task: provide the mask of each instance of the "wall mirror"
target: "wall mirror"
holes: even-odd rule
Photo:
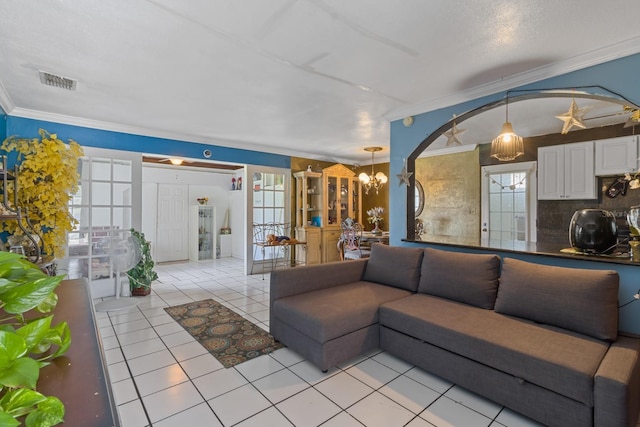
[[[422,185],[419,180],[414,180],[414,195],[415,217],[418,218],[423,211],[424,207],[424,190]]]
[[[438,243],[456,243],[468,246],[493,247],[479,237],[483,226],[479,221],[484,202],[480,197],[482,168],[488,164],[506,164],[489,158],[490,143],[498,134],[505,119],[505,98],[504,98],[459,115],[445,123],[425,138],[409,157],[407,163],[408,170],[414,173],[411,179],[412,191],[407,191],[407,239]],[[527,138],[544,135],[560,134],[564,123],[556,117],[567,113],[574,99],[578,108],[584,109],[583,121],[588,129],[615,126],[621,128],[628,121],[633,110],[640,108],[622,96],[600,87],[590,87],[583,90],[577,88],[536,91],[508,91],[508,115],[516,133],[525,138],[525,154],[511,163],[537,160],[537,148],[533,148],[534,153],[527,153]],[[432,158],[453,155],[461,158],[460,163],[451,166],[451,172],[443,179],[424,173],[420,168]],[[454,126],[458,131],[457,137],[461,145],[446,146],[451,140],[451,131]],[[416,239],[415,230],[417,222],[423,225],[423,234]],[[441,175],[447,173],[441,162],[435,160]],[[470,187],[461,192],[459,184],[463,181]],[[434,220],[429,215],[434,212],[439,212],[439,220]],[[441,230],[454,230],[451,236]],[[459,231],[464,237],[455,236]],[[531,175],[535,180],[535,170]],[[495,249],[505,249],[503,245]],[[569,131],[580,130],[575,127]]]

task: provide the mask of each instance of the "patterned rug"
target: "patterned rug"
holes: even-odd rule
[[[272,336],[258,326],[226,307],[212,299],[200,301],[165,308],[165,311],[199,342],[219,361],[227,368],[283,347],[279,342],[275,342]]]

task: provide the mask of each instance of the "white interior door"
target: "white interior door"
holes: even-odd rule
[[[157,212],[157,228],[156,233],[157,243],[156,252],[157,262],[178,261],[189,259],[188,241],[189,233],[188,198],[188,185],[164,184],[158,184]]]

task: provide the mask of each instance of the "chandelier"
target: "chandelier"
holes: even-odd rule
[[[502,127],[502,130],[499,136],[492,141],[491,146],[491,152],[490,156],[502,161],[509,161],[513,160],[519,156],[524,154],[524,149],[523,138],[515,133],[508,118],[508,94],[506,100],[506,120]]]
[[[387,176],[382,172],[374,173],[374,153],[383,149],[382,147],[365,147],[364,150],[371,153],[372,158],[371,165],[371,173],[372,174],[368,175],[364,172],[359,174],[359,179],[362,184],[366,194],[367,194],[371,188],[375,189],[376,195],[388,180]]]

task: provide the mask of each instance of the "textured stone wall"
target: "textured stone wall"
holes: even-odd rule
[[[424,226],[423,240],[429,240],[429,236],[442,237],[449,241],[479,241],[480,233],[480,169],[478,149],[468,152],[416,159],[416,179],[420,181],[423,186],[425,197],[425,204],[423,212],[419,217],[423,222]]]

